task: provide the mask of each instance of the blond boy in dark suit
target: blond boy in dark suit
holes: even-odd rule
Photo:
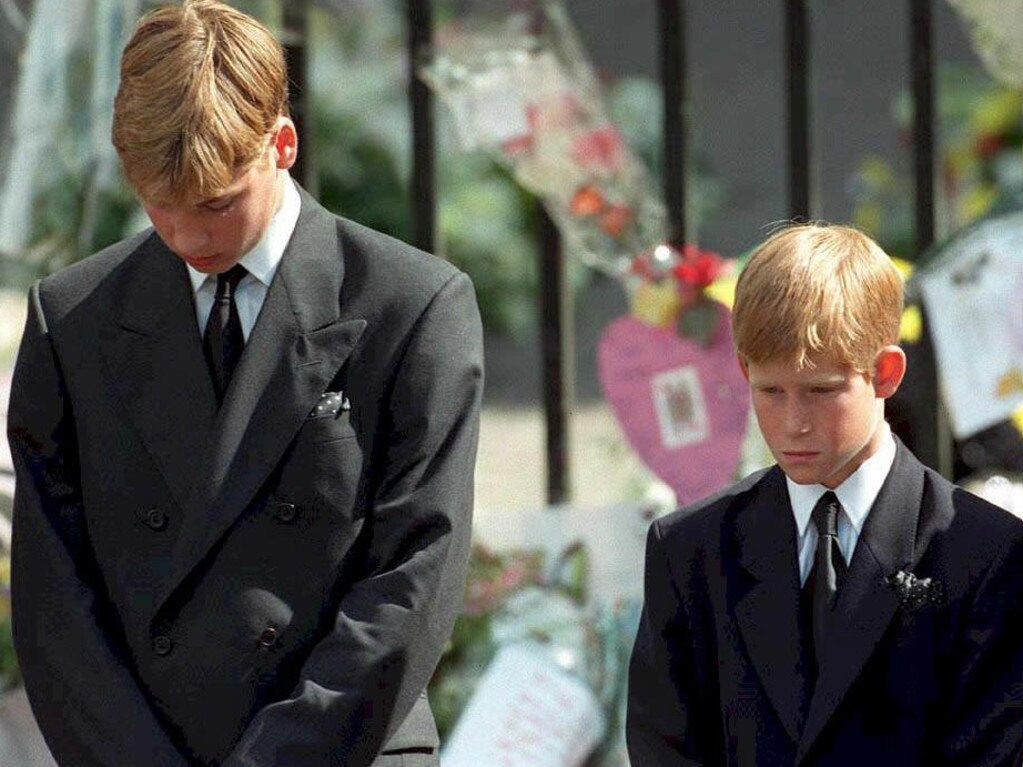
[[[74,767],[223,765],[228,767],[437,765],[438,738],[425,690],[461,604],[468,551],[482,374],[481,330],[471,282],[448,263],[325,211],[290,179],[299,141],[287,104],[287,73],[281,47],[265,26],[213,0],[187,0],[144,17],[124,52],[114,118],[113,143],[154,227],[37,284],[31,291],[29,317],[15,372],[8,423],[17,474],[12,571],[15,640],[30,702],[57,762]]]
[[[738,280],[733,319],[738,358],[752,391],[754,412],[777,464],[716,495],[654,523],[648,538],[644,608],[630,668],[627,736],[633,767],[700,765],[785,765],[871,767],[1015,765],[1023,737],[1023,522],[956,487],[920,463],[889,431],[883,405],[901,383],[907,360],[897,344],[903,304],[903,283],[885,253],[863,233],[842,226],[802,225],[782,230],[757,249]]]

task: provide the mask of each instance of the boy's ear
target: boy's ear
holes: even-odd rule
[[[875,359],[872,383],[874,387],[876,397],[886,399],[892,396],[898,389],[906,372],[907,364],[905,352],[899,346],[893,345],[887,345],[879,352]]]
[[[272,144],[275,160],[275,164],[278,169],[288,170],[294,165],[297,159],[298,143],[297,129],[293,121],[289,117],[281,116],[277,121],[272,139]]]
[[[749,373],[747,363],[742,355],[737,355],[737,359],[742,373],[748,384],[749,381]]]

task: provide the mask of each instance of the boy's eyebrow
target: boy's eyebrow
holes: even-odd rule
[[[198,207],[213,205],[227,201],[241,193],[240,190],[229,190],[219,195],[199,201],[197,204]]]
[[[228,200],[241,194],[246,189],[242,179],[237,177],[232,181],[232,185],[222,190],[218,195],[208,198],[200,200],[196,203],[196,207],[208,206],[206,205],[214,204]]]
[[[777,387],[786,385],[793,386],[803,386],[812,387],[838,385],[843,384],[846,380],[845,376],[838,374],[809,378],[805,380],[796,382],[790,381],[788,382],[780,381],[772,377],[766,377],[758,378],[755,376],[751,376],[750,385],[755,388]]]

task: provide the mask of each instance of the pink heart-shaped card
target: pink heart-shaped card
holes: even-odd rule
[[[615,320],[604,331],[598,349],[598,369],[603,391],[631,445],[651,470],[675,491],[679,505],[686,505],[719,490],[734,481],[747,424],[750,402],[748,386],[736,359],[727,308],[717,304],[718,322],[707,347],[677,334],[674,329],[649,325],[630,315]]]

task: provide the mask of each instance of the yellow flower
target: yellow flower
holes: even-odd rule
[[[959,204],[959,214],[963,225],[968,224],[980,218],[987,213],[998,198],[998,188],[993,185],[979,185],[969,190]]]
[[[916,343],[921,339],[923,323],[922,316],[919,306],[911,305],[905,309],[901,319],[900,330],[900,340],[910,343]]]
[[[904,280],[908,280],[913,272],[913,263],[904,259],[896,257],[890,257],[893,264],[900,273]]]
[[[711,298],[718,301],[731,309],[734,302],[735,290],[737,279],[736,275],[719,278],[706,289],[706,295]]]
[[[892,186],[895,182],[895,175],[891,165],[888,161],[878,154],[867,154],[861,162],[858,171],[859,180],[874,191],[880,191]]]
[[[971,115],[970,128],[973,133],[978,136],[984,136],[1004,133],[1014,129],[1018,125],[1023,107],[1023,94],[1007,89],[1000,89],[981,101]]]
[[[1012,420],[1018,430],[1023,434],[1023,407],[1019,407],[1013,414]]]

